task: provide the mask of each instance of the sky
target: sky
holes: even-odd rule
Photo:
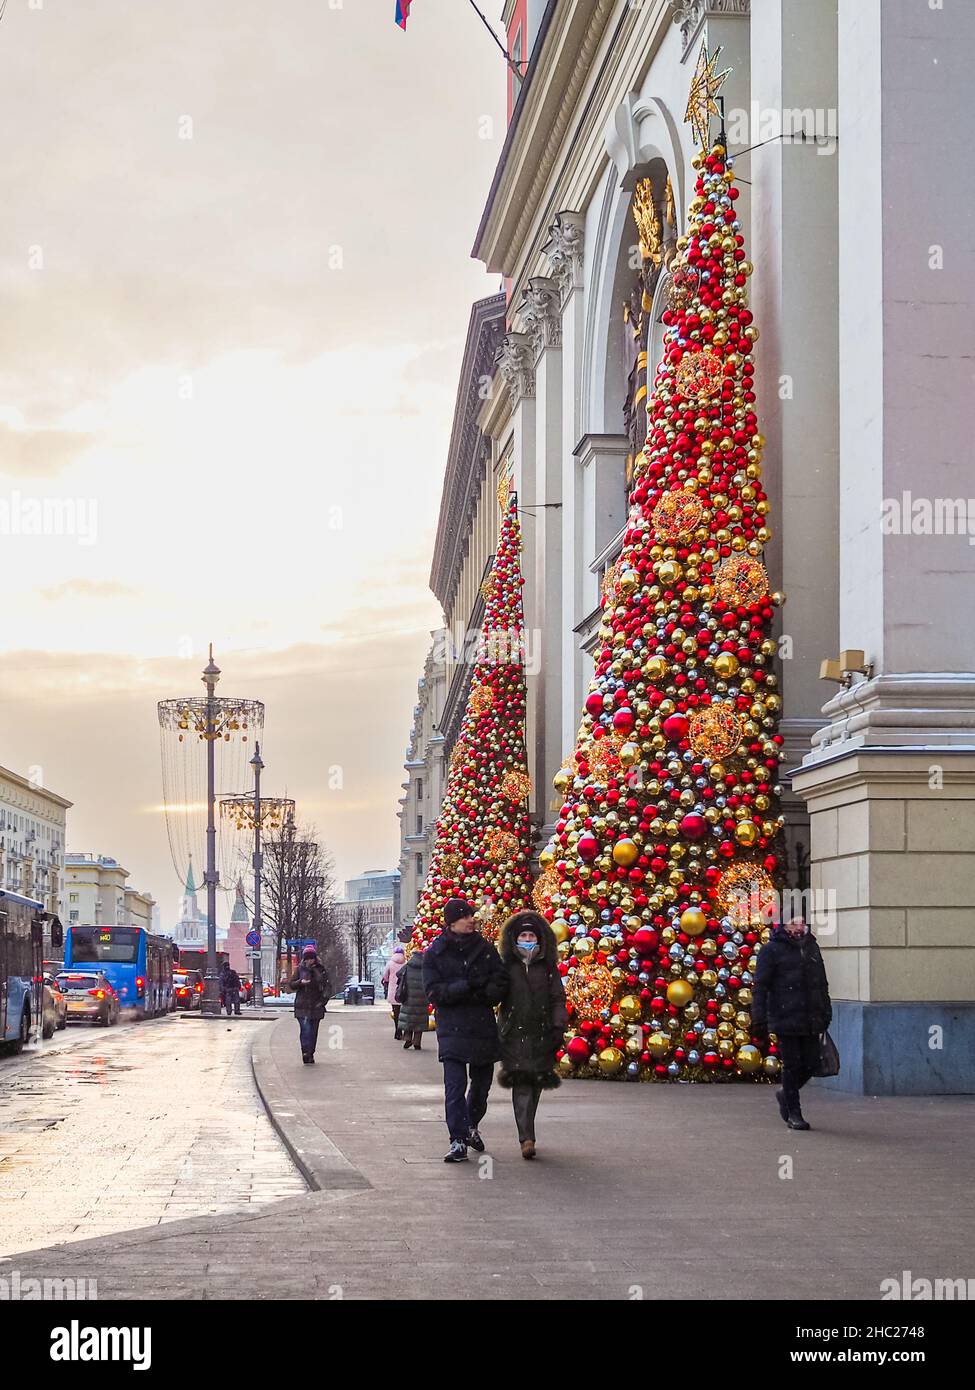
[[[28,772],[69,800],[67,848],[115,856],[160,903],[163,929],[175,919],[179,890],[164,823],[156,701],[200,692],[209,641],[222,672],[219,692],[266,702],[264,791],[292,797],[334,857],[337,879],[397,864],[402,767],[424,655],[441,613],[427,586],[456,387],[471,302],[500,288],[469,255],[504,136],[504,61],[465,0],[417,0],[405,35],[394,23],[394,0],[205,0],[9,0],[0,28],[0,565],[0,765]]]

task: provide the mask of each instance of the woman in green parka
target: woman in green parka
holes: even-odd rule
[[[498,948],[506,972],[505,991],[498,1014],[502,1053],[498,1084],[511,1089],[514,1114],[523,1158],[535,1159],[535,1116],[541,1092],[561,1084],[555,1069],[556,1055],[568,1021],[563,983],[559,970],[556,939],[549,924],[536,912],[526,911],[516,913],[504,926]]]

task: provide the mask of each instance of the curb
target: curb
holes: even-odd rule
[[[252,1049],[251,1062],[256,1086],[271,1123],[311,1190],[337,1193],[370,1190],[373,1186],[309,1117],[292,1091],[272,1056],[270,1042],[272,1030],[263,1031],[256,1036]]]

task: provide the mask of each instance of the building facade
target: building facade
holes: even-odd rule
[[[761,336],[754,358],[773,538],[765,553],[773,585],[788,596],[778,631],[789,887],[813,891],[827,912],[819,927],[836,1003],[835,1031],[846,1065],[836,1084],[866,1092],[972,1090],[975,1047],[975,636],[952,615],[975,575],[975,555],[963,523],[972,514],[962,402],[971,391],[973,267],[962,235],[972,216],[943,138],[960,57],[975,45],[975,7],[916,6],[907,0],[594,0],[584,5],[507,3],[503,16],[530,56],[523,77],[513,85],[510,124],[473,251],[507,286],[494,383],[476,412],[476,467],[451,447],[433,578],[447,626],[477,623],[478,566],[489,559],[493,492],[508,471],[523,509],[529,754],[543,843],[555,821],[551,779],[574,743],[599,623],[602,579],[622,547],[632,465],[646,432],[646,402],[661,352],[669,267],[686,218],[695,149],[682,115],[702,42],[731,70],[721,91],[752,275],[750,301]],[[441,727],[446,747],[463,706],[463,679],[450,670]],[[840,689],[832,698],[819,673],[826,659]],[[918,41],[939,61],[917,67]],[[457,407],[469,398],[466,362]]]
[[[350,956],[353,973],[356,968],[356,946],[352,936],[357,918],[361,915],[361,921],[364,929],[365,961],[364,977],[372,979],[377,985],[389,952],[391,939],[400,915],[400,871],[371,870],[345,882],[344,897],[333,904],[333,920],[350,945]]]
[[[129,872],[115,858],[87,853],[70,852],[65,855],[64,890],[66,909],[65,925],[79,923],[100,926],[131,925],[152,931],[155,901],[149,894],[140,892],[128,884]]]
[[[396,924],[398,931],[412,922],[430,859],[435,823],[442,798],[445,775],[444,738],[440,728],[446,693],[446,628],[432,633],[432,643],[418,687],[413,723],[404,766],[406,773],[398,816],[400,823],[400,901]]]
[[[63,900],[66,821],[66,814],[73,802],[10,770],[0,767],[0,882],[4,888],[43,902],[46,911],[63,918],[64,910]]]

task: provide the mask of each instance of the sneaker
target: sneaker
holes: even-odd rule
[[[480,1153],[485,1152],[485,1144],[476,1127],[471,1129],[466,1142],[469,1147]]]
[[[800,1112],[796,1112],[788,1117],[787,1122],[788,1127],[792,1130],[807,1131],[812,1128],[804,1118]]]
[[[529,1160],[533,1160],[536,1155],[535,1141],[529,1139],[521,1142],[521,1151],[523,1159]]]
[[[788,1123],[789,1117],[787,1104],[783,1089],[776,1090],[776,1098],[781,1117],[784,1123]]]
[[[467,1145],[460,1141],[452,1141],[449,1152],[445,1156],[443,1161],[446,1163],[460,1163],[468,1160]]]
[[[307,1064],[309,1060],[309,1055],[303,1051],[302,1056],[302,1060],[303,1064]]]

